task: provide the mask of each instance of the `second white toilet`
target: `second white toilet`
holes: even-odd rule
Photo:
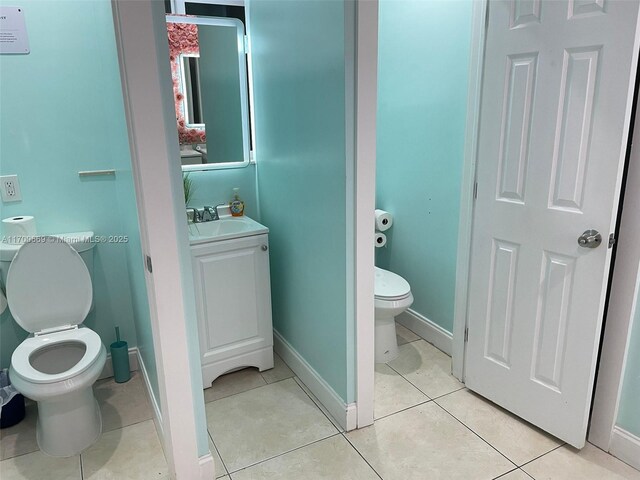
[[[409,283],[399,275],[375,266],[375,299],[374,303],[375,311],[375,363],[386,363],[398,357],[398,349],[395,326],[395,317],[411,306],[414,300]]]

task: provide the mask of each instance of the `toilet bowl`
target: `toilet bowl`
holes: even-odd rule
[[[6,276],[7,301],[13,317],[20,326],[32,334],[17,347],[11,358],[10,375],[12,383],[19,392],[38,403],[37,440],[40,449],[48,455],[65,457],[76,455],[94,443],[100,437],[102,426],[100,410],[93,394],[92,386],[99,376],[106,362],[106,350],[99,336],[90,329],[81,325],[92,306],[92,286],[90,273],[79,253],[58,237],[37,237],[21,247],[13,258]]]
[[[398,357],[398,349],[395,326],[395,317],[411,306],[414,300],[409,283],[399,275],[375,266],[375,298],[374,302],[375,312],[375,363],[386,363]]]

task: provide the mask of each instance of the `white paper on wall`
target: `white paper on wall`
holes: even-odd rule
[[[29,43],[23,7],[7,6],[0,6],[0,54],[26,54],[30,53]]]

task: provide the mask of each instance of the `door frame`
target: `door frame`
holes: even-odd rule
[[[187,227],[184,215],[181,167],[173,160],[180,157],[172,100],[168,48],[166,40],[164,3],[151,0],[112,0],[113,15],[130,149],[143,254],[153,266],[144,270],[150,309],[151,325],[159,388],[160,408],[156,426],[172,478],[206,479],[214,477],[214,461],[210,451],[200,457],[203,443],[208,448],[206,428],[199,428],[199,417],[204,416],[204,398],[193,393],[202,389],[202,380],[199,374],[199,348],[192,348],[197,336],[193,291]],[[167,72],[165,79],[160,74],[161,69]]]
[[[465,336],[467,325],[468,291],[471,256],[471,249],[474,203],[474,188],[476,180],[476,163],[479,133],[480,110],[485,44],[487,12],[488,5],[487,0],[475,0],[472,5],[472,20],[468,87],[467,110],[465,134],[466,139],[464,152],[461,185],[460,209],[456,272],[456,284],[454,304],[454,319],[452,337],[452,374],[464,383],[464,361],[466,345]]]
[[[616,436],[616,420],[621,391],[628,346],[636,303],[629,293],[640,291],[640,243],[630,241],[616,246],[617,250],[610,267],[616,269],[610,285],[609,304],[605,313],[607,321],[601,334],[600,362],[594,385],[594,396],[587,439],[596,446],[615,454],[616,441],[621,442]],[[478,0],[473,2],[466,127],[466,139],[463,164],[456,273],[456,285],[452,347],[452,374],[464,383],[464,369],[466,350],[466,333],[468,321],[468,291],[470,275],[472,235],[480,110],[487,21],[488,0]],[[637,239],[640,235],[640,219],[632,215],[620,218],[618,229],[620,233]],[[640,202],[640,173],[630,177],[625,189],[621,193],[629,204]],[[640,142],[637,142],[626,162],[640,164]],[[640,138],[640,121],[630,125],[636,138]],[[640,112],[640,98],[637,91],[634,107]],[[619,257],[625,257],[623,262],[614,262]],[[617,209],[624,208],[621,200]],[[636,82],[636,90],[640,88]]]
[[[348,215],[347,232],[353,231],[353,241],[347,248],[354,254],[346,256],[348,264],[355,264],[353,283],[356,361],[356,425],[348,425],[354,428],[362,428],[374,422],[375,329],[374,289],[375,259],[374,241],[375,223],[376,145],[378,31],[378,0],[355,0],[356,12],[355,59],[355,101],[347,103],[344,107],[355,112],[355,144],[353,188],[349,188],[347,205],[356,215]],[[354,133],[347,128],[347,138]],[[347,321],[354,317],[348,314]],[[351,158],[347,154],[347,163]]]
[[[638,304],[637,299],[640,294],[640,244],[637,240],[640,236],[640,218],[632,209],[640,203],[640,123],[640,96],[636,90],[637,99],[635,103],[636,113],[633,136],[636,140],[629,153],[627,176],[623,188],[622,213],[617,234],[618,238],[614,260],[619,257],[624,260],[614,263],[609,300],[600,353],[600,361],[597,373],[588,439],[591,443],[619,457],[636,468],[640,468],[640,442],[622,428],[616,426],[632,329]]]

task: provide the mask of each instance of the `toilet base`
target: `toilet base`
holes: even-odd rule
[[[395,325],[395,316],[384,316],[376,315],[375,322],[375,363],[387,363],[397,358],[399,356]]]
[[[99,406],[94,396],[92,386],[47,400],[38,401],[37,440],[38,445],[45,454],[56,457],[69,457],[78,454],[96,442],[101,435],[102,427],[102,420]]]

